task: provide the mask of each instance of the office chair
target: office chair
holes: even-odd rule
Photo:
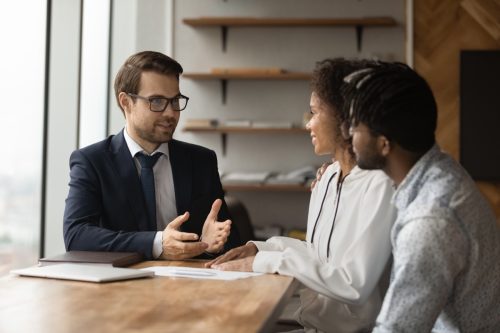
[[[242,244],[244,244],[250,240],[255,240],[254,230],[247,210],[243,203],[239,199],[235,197],[229,196],[225,196],[225,200],[227,204],[229,214],[233,223],[235,224],[239,232],[239,234]]]

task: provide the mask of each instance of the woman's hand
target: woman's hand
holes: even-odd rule
[[[245,258],[251,256],[255,256],[258,251],[257,247],[251,242],[245,245],[235,248],[229,251],[223,255],[213,260],[212,260],[205,264],[205,268],[215,268],[214,265],[219,265],[228,261]]]

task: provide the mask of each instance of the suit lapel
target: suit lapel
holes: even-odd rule
[[[191,202],[192,176],[192,164],[191,157],[185,149],[182,149],[181,145],[175,140],[171,140],[169,143],[169,152],[173,178],[177,210],[178,215],[183,213],[189,209],[189,203]]]
[[[136,167],[123,135],[123,130],[113,137],[111,143],[111,158],[114,168],[117,173],[124,188],[125,194],[127,197],[136,221],[138,221],[138,227],[140,231],[147,231],[151,229],[148,226],[147,209],[146,209],[141,186]]]

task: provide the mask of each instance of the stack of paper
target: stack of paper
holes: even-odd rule
[[[299,185],[304,183],[305,181],[305,177],[303,176],[294,176],[292,177],[285,174],[279,174],[268,178],[266,182],[267,184],[284,185]]]
[[[146,271],[154,272],[155,276],[163,276],[179,278],[205,279],[220,280],[232,280],[256,276],[262,275],[262,273],[247,272],[227,271],[221,271],[213,269],[197,268],[184,267],[174,266],[153,266],[142,269]]]
[[[271,184],[305,184],[306,180],[315,177],[316,168],[312,166],[308,166],[286,173],[281,173],[268,178],[266,183]]]
[[[244,127],[242,128],[250,127],[252,124],[251,120],[243,119],[233,119],[231,120],[226,120],[223,122],[224,126],[229,127]]]
[[[281,226],[277,225],[271,225],[273,226],[267,225],[269,226],[256,226],[254,231],[255,233],[255,237],[259,240],[266,240],[274,236],[279,236],[283,235],[283,229]]]
[[[293,123],[288,121],[253,121],[252,123],[252,127],[255,128],[272,128],[285,129],[289,129],[293,128]]]
[[[222,181],[225,185],[244,184],[260,184],[264,183],[271,174],[271,172],[229,172],[223,177]]]

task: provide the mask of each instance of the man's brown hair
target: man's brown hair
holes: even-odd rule
[[[142,72],[150,71],[153,72],[166,75],[175,75],[178,81],[180,76],[183,72],[183,68],[177,61],[159,52],[151,51],[143,51],[129,57],[121,67],[116,76],[114,84],[115,96],[119,107],[123,110],[119,102],[118,95],[122,92],[134,94],[138,94],[140,82]]]

